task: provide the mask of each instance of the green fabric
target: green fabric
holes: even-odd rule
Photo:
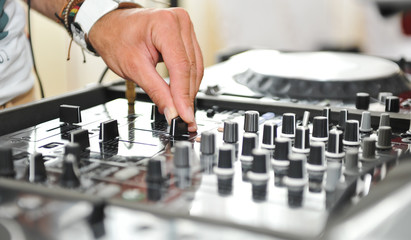
[[[4,9],[5,1],[7,0],[0,0],[0,40],[1,40],[7,36],[8,34],[7,30],[6,32],[3,31],[5,28],[9,20],[9,18],[5,12],[4,13]]]

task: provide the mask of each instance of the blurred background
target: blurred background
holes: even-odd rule
[[[214,0],[179,0],[177,4],[189,12],[202,50],[206,67],[215,64],[225,53],[250,48],[266,48],[287,51],[307,51],[328,50],[361,52],[365,54],[379,56],[394,60],[404,59],[411,62],[411,36],[406,34],[407,27],[411,27],[403,24],[407,12],[389,14],[384,17],[374,0],[257,0],[226,0],[222,1]],[[71,40],[64,29],[55,22],[44,17],[32,10],[32,38],[38,70],[43,82],[46,97],[51,97],[82,88],[90,84],[96,84],[105,68],[104,62],[99,58],[86,54],[86,63],[83,63],[83,57],[81,49],[73,43],[70,55],[71,60],[67,62],[68,47]],[[168,7],[163,2],[143,0],[138,2],[147,7]],[[103,82],[118,80],[120,78],[112,73],[108,73]],[[167,76],[167,72],[163,64],[159,64],[158,69],[163,76]]]

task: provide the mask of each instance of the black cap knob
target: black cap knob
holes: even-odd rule
[[[258,132],[259,120],[259,113],[256,111],[246,111],[244,117],[244,131],[246,132],[250,132],[254,133]]]
[[[104,142],[115,139],[115,138],[119,137],[118,123],[117,120],[112,119],[101,123],[100,124],[99,139],[103,141]]]
[[[328,157],[335,158],[340,158],[344,157],[343,142],[343,133],[341,130],[333,129],[330,131],[326,154]]]
[[[376,149],[376,142],[373,138],[367,137],[363,139],[362,154],[361,159],[364,160],[374,160],[376,157],[375,153]]]
[[[282,137],[293,138],[295,137],[296,116],[294,113],[293,113],[284,113],[282,117],[282,132],[281,130],[282,135],[281,135]]]
[[[253,159],[251,171],[254,173],[264,174],[268,173],[269,169],[269,152],[266,151],[268,150],[260,149],[254,149],[252,152]]]
[[[391,143],[392,134],[392,130],[391,127],[387,126],[383,126],[378,128],[378,137],[377,141],[376,148],[382,150],[388,150],[392,148]]]
[[[288,156],[290,162],[288,172],[288,178],[299,179],[303,179],[304,177],[304,173],[303,171],[304,167],[303,165],[306,158],[305,155],[299,154],[290,154],[289,157]]]
[[[325,144],[322,142],[313,142],[310,147],[310,155],[309,153],[308,163],[312,165],[323,165],[325,157],[324,158],[325,148]]]
[[[106,231],[105,230],[104,224],[105,214],[105,209],[106,203],[103,201],[98,201],[93,203],[93,209],[91,213],[87,218],[87,222],[89,223],[95,239],[97,239],[105,235]]]
[[[369,94],[364,92],[361,92],[356,94],[356,108],[359,109],[364,110],[368,110],[370,102],[370,96]]]
[[[33,182],[43,182],[47,180],[47,175],[43,157],[44,156],[40,153],[35,153],[32,160],[33,161],[32,164],[34,164],[29,167],[29,171],[30,177],[29,175],[29,180]],[[33,166],[33,170],[32,168]]]
[[[308,153],[310,150],[310,141],[309,137],[310,135],[309,128],[306,126],[299,126],[296,128],[296,132],[294,145],[292,149],[294,152],[301,153]]]
[[[360,132],[367,133],[368,133],[372,132],[371,121],[371,116],[370,112],[366,111],[365,111],[361,113],[363,114],[362,115],[360,128]]]
[[[151,120],[154,120],[156,122],[165,122],[167,121],[165,117],[165,115],[161,114],[159,111],[157,106],[156,105],[152,105],[151,116]]]
[[[244,133],[243,136],[242,148],[241,157],[242,158],[245,156],[251,157],[252,155],[252,151],[257,145],[258,137],[256,133],[255,133],[247,132],[249,133]]]
[[[60,105],[59,111],[59,115],[60,121],[61,122],[72,124],[75,123],[79,123],[83,120],[81,120],[81,115],[80,108],[79,106],[69,105]]]
[[[222,176],[231,177],[234,173],[233,165],[234,155],[234,150],[232,145],[223,145],[219,148],[218,161],[217,165],[214,169],[214,171],[217,175]]]
[[[3,177],[12,178],[14,177],[16,173],[14,169],[14,165],[13,158],[12,149],[11,147],[1,146],[0,147],[0,176]]]
[[[379,127],[384,126],[391,126],[390,123],[390,115],[387,113],[382,113],[380,116]]]
[[[216,137],[214,133],[209,131],[207,132],[203,132],[201,135],[200,151],[202,154],[211,155],[215,153],[215,139]]]
[[[313,127],[312,138],[310,138],[314,141],[327,141],[328,139],[329,130],[328,127],[328,120],[326,117],[322,116],[315,116],[313,120]]]
[[[163,163],[164,165],[164,157],[160,156],[157,156],[157,157],[150,159],[147,164],[146,177],[146,181],[150,183],[154,183],[161,184],[164,180]]]
[[[388,96],[386,97],[385,106],[385,111],[388,112],[399,112],[400,108],[400,102],[398,97],[396,96]]]
[[[84,150],[85,149],[89,147],[90,147],[89,134],[88,130],[86,129],[80,129],[72,132],[71,133],[71,137],[70,141],[74,143],[78,143],[80,146],[80,148]]]
[[[178,168],[187,168],[190,166],[191,152],[191,143],[186,141],[182,141],[184,142],[178,142],[175,144],[174,157],[174,165]]]
[[[345,127],[343,143],[344,145],[353,146],[357,146],[360,144],[359,139],[359,124],[357,120],[347,120],[346,123]]]
[[[340,130],[344,130],[345,128],[345,124],[347,120],[348,114],[348,113],[347,109],[342,109],[339,114],[339,120],[337,128]]]
[[[180,117],[177,117],[171,120],[170,129],[170,136],[177,138],[181,137],[184,135],[188,134],[188,124],[183,121]]]
[[[331,109],[330,107],[326,107],[322,109],[322,116],[326,117],[327,119],[328,127],[328,129],[330,125],[331,115],[332,114]]]
[[[285,138],[276,138],[275,140],[275,144],[276,148],[274,154],[274,160],[281,160],[288,161],[288,155],[290,154],[291,148],[291,142],[289,139]]]
[[[77,166],[77,162],[76,158],[73,154],[69,154],[65,156],[64,155],[63,167],[63,171],[60,178],[60,183],[62,187],[71,188],[75,188],[80,186],[79,174]]]
[[[227,121],[225,122],[224,123],[224,127],[223,138],[224,142],[229,143],[236,143],[238,140],[238,124],[237,122]]]
[[[276,124],[272,121],[268,121],[270,122],[266,122],[263,127],[263,131],[262,142],[261,147],[267,149],[274,149],[275,147],[275,140],[277,136],[277,124]]]

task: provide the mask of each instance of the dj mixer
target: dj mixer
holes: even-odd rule
[[[187,132],[187,124],[177,117],[169,124],[143,91],[136,87],[137,99],[132,105],[124,98],[125,86],[120,82],[103,86],[99,86],[5,111],[0,114],[0,233],[1,239],[192,239],[319,239],[328,231],[331,222],[343,211],[361,203],[392,171],[400,166],[408,152],[411,139],[409,110],[398,98],[382,94],[385,102],[375,101],[364,93],[355,94],[354,104],[344,102],[344,106],[313,104],[308,101],[289,101],[224,94],[215,85],[209,85],[200,91],[196,100],[196,117],[198,132]],[[386,111],[373,111],[382,108]]]

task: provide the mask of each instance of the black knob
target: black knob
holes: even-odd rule
[[[269,152],[266,151],[268,150],[260,149],[254,149],[252,152],[253,159],[251,171],[254,173],[263,174],[267,174],[269,170]]]
[[[79,144],[81,149],[83,150],[89,147],[90,147],[89,134],[88,130],[86,129],[81,129],[71,132],[71,139],[70,139],[72,143],[77,143]]]
[[[340,130],[344,130],[345,128],[345,124],[347,120],[348,113],[347,109],[342,109],[339,114],[339,120],[337,128]]]
[[[238,139],[238,124],[237,122],[227,121],[225,122],[224,123],[224,127],[223,138],[224,142],[229,143],[237,143]]]
[[[391,126],[390,123],[390,115],[387,113],[382,113],[380,116],[379,127],[384,126]]]
[[[147,199],[151,201],[157,201],[161,199],[162,195],[162,185],[165,179],[163,169],[163,164],[165,160],[163,156],[157,156],[154,158],[149,160],[147,166],[146,174],[147,192]]]
[[[386,97],[385,106],[385,111],[388,112],[399,112],[400,108],[400,102],[398,97],[396,96],[388,96]]]
[[[256,133],[247,133],[247,132],[243,134],[242,150],[240,158],[242,160],[252,160],[252,151],[257,145],[258,137]]]
[[[80,186],[79,174],[77,166],[77,162],[76,158],[73,154],[69,154],[65,156],[64,155],[63,167],[63,171],[60,178],[60,183],[62,187],[71,188],[75,188]]]
[[[80,108],[79,106],[69,105],[60,105],[59,111],[59,115],[60,121],[61,122],[72,124],[75,123],[79,123],[82,121],[81,118],[81,113]]]
[[[289,158],[290,163],[289,165],[288,176],[289,178],[298,179],[303,179],[304,175],[303,170],[303,164],[306,158],[304,155],[300,154],[290,154],[288,158]]]
[[[201,135],[200,152],[203,154],[207,155],[211,155],[215,153],[215,135],[213,132],[207,131],[209,132],[203,132]]]
[[[93,203],[93,209],[91,213],[87,218],[87,222],[88,222],[93,233],[93,236],[97,239],[105,235],[106,231],[105,230],[104,222],[105,216],[105,208],[106,204],[105,202],[101,200],[102,201],[97,201]]]
[[[183,136],[188,134],[188,124],[183,121],[180,117],[177,117],[171,120],[170,131],[170,136],[177,138],[183,137]]]
[[[345,125],[345,129],[344,134],[343,144],[349,146],[357,146],[360,144],[359,139],[359,124],[357,120],[347,120]]]
[[[366,111],[362,112],[362,113],[360,129],[360,132],[364,133],[368,133],[372,132],[371,121],[371,116],[370,112]]]
[[[174,157],[174,165],[178,168],[187,168],[190,166],[191,152],[191,147],[192,147],[190,142],[182,141],[184,142],[178,142],[175,144]]]
[[[363,139],[362,154],[361,159],[366,161],[369,160],[375,160],[376,156],[375,154],[376,148],[376,142],[373,138],[367,137]]]
[[[157,106],[156,105],[152,105],[151,116],[151,120],[153,120],[153,121],[158,123],[159,122],[165,122],[167,121],[165,117],[166,116],[160,113]]]
[[[301,153],[307,153],[310,151],[310,147],[309,128],[306,126],[299,126],[296,128],[296,132],[294,145],[292,149],[294,152]]]
[[[119,137],[118,123],[117,120],[112,119],[101,123],[100,124],[99,139],[103,141],[104,142],[115,139],[115,138]]]
[[[275,140],[277,137],[277,124],[276,124],[272,121],[268,121],[270,122],[266,122],[263,127],[263,131],[262,142],[261,147],[267,149],[274,149],[275,147]]]
[[[378,128],[378,137],[377,141],[376,148],[380,150],[387,150],[391,149],[392,145],[391,147],[392,130],[391,127],[387,126],[383,126]]]
[[[326,107],[322,109],[322,116],[326,117],[327,119],[328,127],[328,129],[330,125],[331,115],[332,114],[331,109],[330,107]]]
[[[246,111],[244,117],[244,131],[246,132],[250,132],[254,133],[258,132],[259,120],[259,113],[256,111]]]
[[[164,157],[160,156],[157,156],[157,157],[150,159],[147,164],[146,176],[146,180],[148,183],[161,184],[165,179],[163,171]]]
[[[348,174],[358,174],[359,170],[358,165],[358,150],[356,149],[349,149],[346,151],[345,160],[345,173]]]
[[[295,137],[296,116],[294,113],[293,113],[284,113],[282,117],[282,128],[281,135],[282,137],[293,138]]]
[[[328,120],[326,117],[322,116],[315,116],[313,120],[313,127],[312,138],[310,138],[314,141],[327,141],[328,139],[329,129]]]
[[[275,141],[275,146],[276,146],[274,154],[274,160],[284,161],[288,161],[288,155],[290,154],[291,148],[291,142],[289,139],[283,138],[276,138]]]
[[[233,163],[234,157],[234,149],[232,145],[222,145],[219,149],[217,166],[214,168],[214,172],[217,174],[219,178],[231,178],[234,173]]]
[[[356,94],[356,108],[359,109],[364,110],[368,110],[370,102],[370,96],[369,94],[364,92],[361,92]]]
[[[330,132],[328,142],[326,156],[332,158],[342,158],[344,157],[343,142],[343,133],[341,130],[333,129]]]
[[[29,171],[30,177],[29,175],[29,180],[33,182],[43,182],[47,180],[47,175],[43,157],[44,156],[40,153],[35,153],[32,160],[33,160],[33,163],[31,164],[34,164],[29,167]],[[32,169],[30,168],[35,167]]]
[[[321,167],[324,163],[325,145],[323,142],[313,142],[310,147],[310,152],[308,160],[308,164],[315,165],[321,165]]]
[[[217,106],[211,106],[213,107],[209,109],[206,111],[206,116],[209,118],[215,117],[214,116],[218,111],[219,107]]]
[[[13,158],[12,149],[11,147],[1,146],[0,147],[0,176],[3,177],[12,178],[14,177],[16,173],[14,169],[14,165]]]

